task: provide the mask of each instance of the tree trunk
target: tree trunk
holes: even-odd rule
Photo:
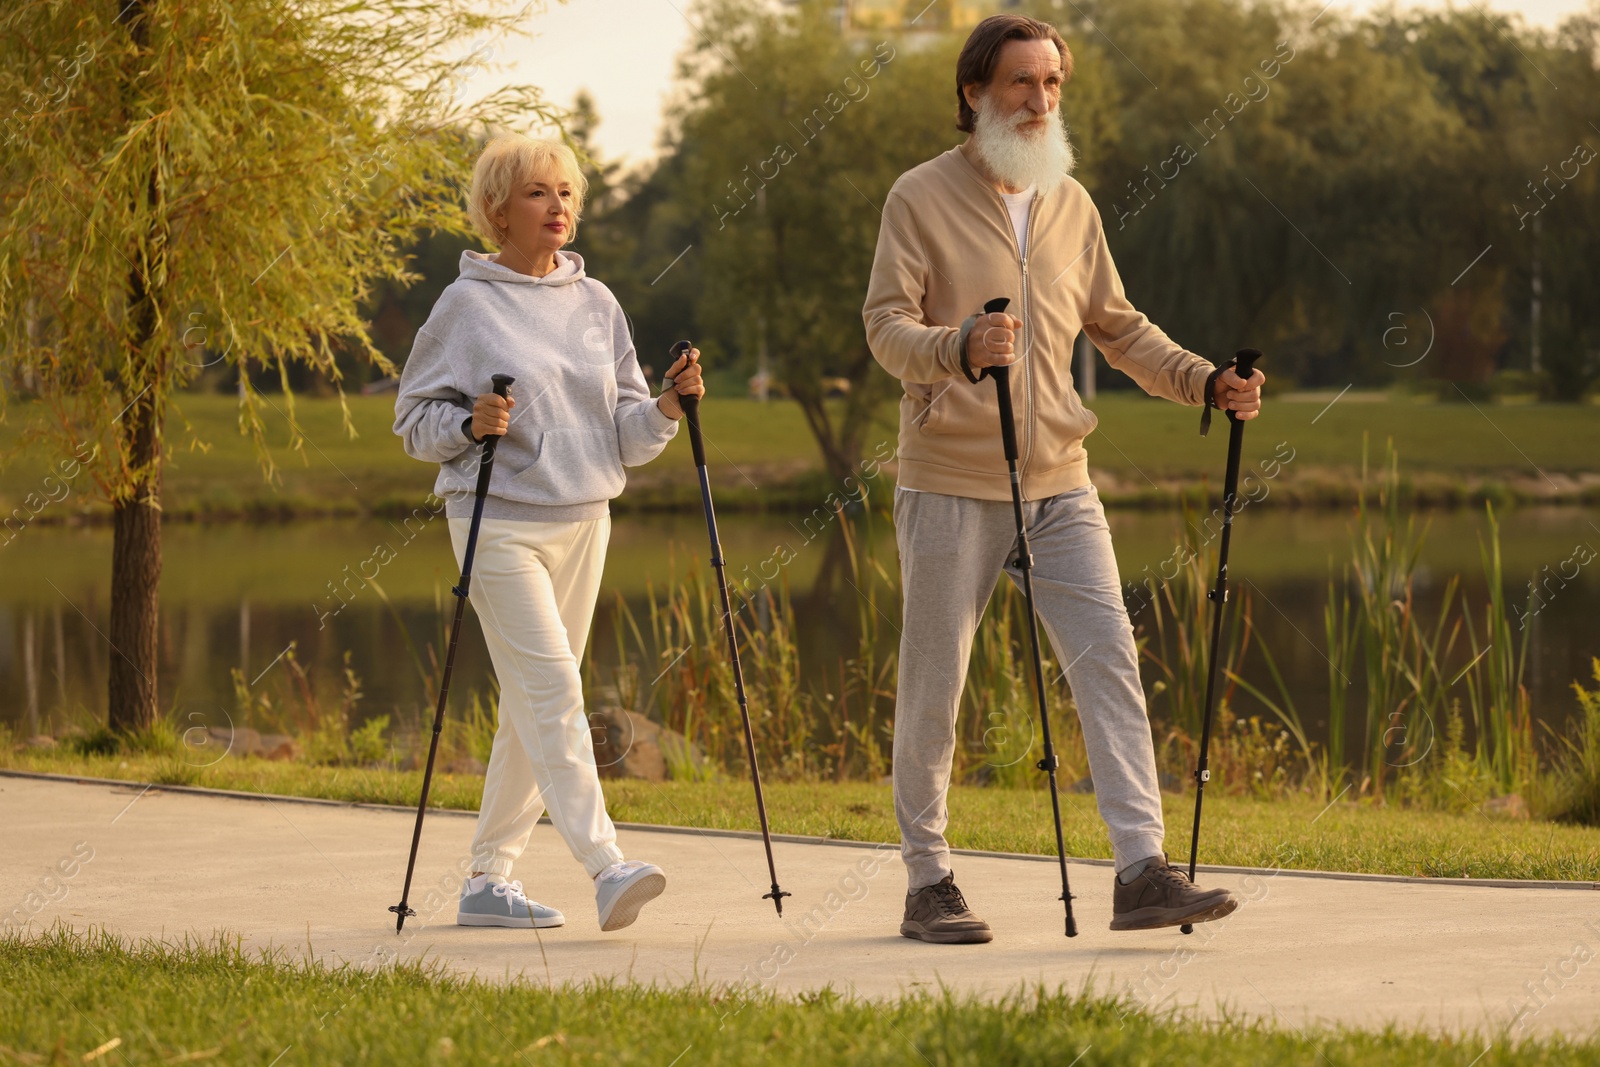
[[[134,421],[127,431],[130,465],[150,471],[130,496],[115,503],[111,587],[110,642],[112,646],[108,686],[109,728],[122,732],[153,726],[157,718],[158,591],[162,562],[159,500],[161,484],[158,423],[159,413],[147,397],[135,402],[124,419]]]
[[[113,499],[114,525],[109,639],[112,649],[108,679],[108,727],[121,732],[152,727],[157,719],[158,614],[161,567],[160,506],[162,463],[162,425],[167,387],[165,354],[157,334],[161,323],[155,279],[165,278],[165,242],[158,165],[152,168],[146,184],[144,208],[149,212],[150,228],[128,276],[128,313],[126,341],[132,364],[123,377],[123,395],[131,397],[118,421],[125,469],[131,472],[130,484]],[[117,21],[128,26],[132,42],[142,55],[149,45],[148,9],[152,0],[130,0],[119,7]],[[140,205],[135,201],[132,214],[138,217]]]

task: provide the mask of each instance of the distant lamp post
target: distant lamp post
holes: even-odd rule
[[[1539,216],[1535,214],[1532,227],[1533,253],[1531,268],[1531,352],[1530,369],[1536,376],[1541,370],[1541,312],[1542,284],[1540,251],[1539,244],[1541,228]]]

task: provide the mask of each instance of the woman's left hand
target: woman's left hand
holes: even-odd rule
[[[664,377],[672,379],[671,387],[664,390],[657,400],[657,404],[662,413],[675,420],[682,418],[683,411],[679,398],[688,396],[703,397],[705,390],[701,370],[698,361],[700,353],[697,348],[690,348],[688,352],[675,361]]]

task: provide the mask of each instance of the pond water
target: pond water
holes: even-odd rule
[[[221,724],[235,708],[232,672],[267,688],[290,646],[319,689],[337,689],[346,652],[364,690],[358,715],[416,716],[433,705],[409,645],[441,644],[456,575],[443,522],[409,530],[383,520],[169,526],[165,530],[159,677],[162,704],[187,721]],[[0,719],[25,733],[104,715],[108,644],[110,529],[33,526],[0,551]],[[1248,581],[1256,596],[1255,625],[1277,659],[1313,738],[1325,731],[1328,679],[1322,617],[1329,579],[1350,560],[1349,512],[1261,506],[1241,513],[1235,527],[1231,576],[1236,589]],[[1590,682],[1590,658],[1600,655],[1600,562],[1573,564],[1600,551],[1600,508],[1520,508],[1500,516],[1508,602],[1527,611],[1529,579],[1541,578],[1544,591],[1529,615],[1528,681],[1536,717],[1556,727],[1575,711],[1572,681]],[[726,556],[734,574],[781,570],[795,600],[801,665],[819,686],[856,644],[859,592],[847,578],[845,540],[835,524],[805,523],[798,515],[719,515]],[[705,530],[699,515],[626,514],[616,518],[590,655],[615,659],[613,624],[619,595],[640,619],[647,618],[649,589],[706,563]],[[1478,547],[1487,525],[1481,511],[1451,511],[1418,518],[1431,524],[1415,586],[1426,619],[1454,573],[1481,616],[1486,590]],[[1178,512],[1111,509],[1109,515],[1124,583],[1158,572],[1178,544],[1182,518]],[[455,672],[458,692],[486,688],[489,663],[470,611]],[[892,573],[896,567],[892,529],[879,519],[855,526],[863,549]],[[1148,608],[1133,617],[1148,625]]]

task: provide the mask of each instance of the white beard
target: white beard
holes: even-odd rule
[[[1048,195],[1074,169],[1076,160],[1059,115],[1059,108],[1054,108],[1044,116],[1046,123],[1042,130],[1022,131],[1019,124],[1039,118],[1026,104],[1010,115],[1002,114],[994,93],[985,93],[980,99],[971,136],[971,148],[1003,182],[1021,189],[1037,184],[1040,195]]]

